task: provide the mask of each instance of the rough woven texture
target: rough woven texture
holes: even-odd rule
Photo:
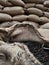
[[[46,43],[47,46],[49,46],[49,0],[0,0],[0,42],[2,40],[3,41],[7,43],[8,42],[9,43],[13,42],[11,43],[20,42],[25,42],[30,41],[35,42],[41,44]],[[5,64],[7,65],[9,63]],[[4,59],[4,54],[3,57]],[[42,60],[41,62],[43,63]],[[10,45],[9,46],[10,48]],[[10,63],[11,65],[11,62]]]
[[[16,43],[8,44],[1,41],[0,42],[0,53],[3,53],[3,54],[0,55],[4,56],[2,55],[5,54],[6,57],[6,54],[8,59],[6,61],[10,60],[9,61],[9,64],[11,61],[11,65],[20,65],[18,64],[23,65],[42,65],[34,56],[28,49],[26,45],[18,43]],[[5,65],[6,65],[7,62],[5,62]],[[5,57],[5,59],[6,59],[6,58]]]

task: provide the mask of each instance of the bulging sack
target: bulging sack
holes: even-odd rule
[[[24,6],[26,4],[21,0],[7,0],[10,2],[14,5],[19,6]]]
[[[12,17],[9,15],[4,13],[0,13],[0,22],[9,21],[11,21]]]
[[[45,40],[46,43],[46,41],[49,42],[49,30],[47,29],[40,29],[39,27],[38,31],[41,35],[43,40]]]
[[[44,15],[42,16],[49,18],[49,12],[44,12]]]
[[[4,6],[11,6],[13,5],[9,2],[7,1],[9,0],[0,0],[0,4]]]
[[[44,2],[43,5],[47,7],[49,7],[49,1],[48,0]]]
[[[24,9],[21,7],[17,7],[19,6],[15,7],[5,7],[3,10],[3,12],[9,14],[13,16],[15,15],[19,15],[24,14]]]
[[[40,23],[43,24],[48,23],[49,21],[49,19],[46,17],[40,17]]]
[[[26,15],[16,15],[18,16],[14,16],[12,19],[13,21],[17,21],[21,22],[27,20],[28,16]]]
[[[25,8],[35,7],[35,3],[26,3],[25,6]]]
[[[28,8],[27,11],[28,14],[34,14],[40,16],[44,15],[43,14],[43,12],[39,9],[35,8],[31,7],[33,8]]]
[[[42,4],[36,4],[35,7],[42,10],[43,11],[47,11],[45,10],[49,9]]]
[[[39,28],[40,27],[39,24],[31,21],[23,21],[23,24],[27,24],[32,25],[36,28]]]
[[[8,28],[15,24],[19,24],[21,22],[16,21],[6,22],[8,21],[4,22],[1,24],[0,23],[0,28]]]
[[[38,23],[36,22],[40,22],[40,17],[36,15],[32,14],[30,15],[28,15],[28,21],[32,21]]]
[[[40,26],[40,28],[45,29],[49,29],[49,23],[47,23],[45,24]]]
[[[16,41],[36,41],[36,42],[41,42],[42,43],[42,40],[40,38],[41,38],[37,30],[35,29],[35,27],[32,25],[31,24],[24,24],[24,23],[23,24],[17,24],[16,26],[13,27],[13,30],[12,27],[11,28],[12,30],[11,31],[12,33],[10,33],[10,40],[11,42],[16,42]],[[9,30],[10,30],[10,27]],[[37,33],[37,34],[36,33]],[[38,35],[37,34],[38,34]]]

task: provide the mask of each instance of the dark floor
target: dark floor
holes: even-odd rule
[[[30,51],[34,54],[37,59],[40,59],[38,60],[44,64],[42,65],[49,65],[49,51],[43,49],[41,44],[33,42],[25,42],[25,44],[29,47]]]

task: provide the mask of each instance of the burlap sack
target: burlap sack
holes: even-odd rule
[[[44,24],[49,22],[49,19],[46,17],[40,17],[40,24]]]
[[[30,15],[28,15],[28,21],[32,21],[38,23],[36,22],[40,22],[40,20],[39,16],[32,14]]]
[[[9,15],[4,13],[0,13],[0,22],[9,21],[11,21],[12,17]]]
[[[0,4],[4,6],[11,6],[13,5],[9,2],[7,1],[9,0],[0,0]]]
[[[13,21],[9,22],[4,22],[1,24],[0,25],[1,28],[8,28],[15,24],[19,24],[21,22],[16,21]]]
[[[12,31],[11,29],[10,37],[10,41],[12,42],[19,41],[32,41],[41,42],[42,44],[42,40],[39,38],[41,38],[39,33],[37,31],[33,25],[25,24],[17,24],[17,25],[13,27],[13,30],[12,28],[11,26]],[[9,29],[10,29],[10,28],[9,28]]]
[[[36,28],[39,28],[40,27],[39,24],[31,21],[23,21],[23,24],[28,24],[32,25]]]
[[[49,23],[47,23],[43,25],[42,24],[40,28],[45,29],[49,29]]]
[[[44,11],[45,11],[49,8],[46,7],[42,4],[36,4],[35,7]]]
[[[44,15],[42,16],[49,18],[49,12],[44,12]]]
[[[18,15],[16,16],[15,16],[11,19],[14,21],[20,21],[21,22],[27,20],[28,16],[26,15]]]
[[[25,8],[35,7],[35,3],[26,3],[25,6]]]
[[[7,56],[7,59],[5,58],[6,60],[5,61],[2,59],[6,63],[3,63],[3,64],[5,64],[5,65],[18,65],[21,64],[21,65],[43,65],[38,60],[39,60],[34,57],[34,55],[29,51],[28,47],[25,45],[20,43],[7,44],[7,43],[2,44],[2,42],[0,43],[1,46],[0,46],[0,52],[3,53],[5,55],[5,57]],[[2,63],[1,64],[2,64]]]
[[[32,2],[37,3],[43,3],[45,1],[43,0],[23,0],[24,2],[29,3],[34,3]]]
[[[14,15],[19,15],[24,14],[24,11],[22,7],[16,6],[18,7],[5,7],[3,10],[3,12],[9,14],[13,16]]]
[[[49,7],[49,0],[48,0],[44,2],[43,5],[47,7]]]
[[[26,4],[21,0],[7,0],[10,2],[14,5],[19,6],[24,6]]]
[[[43,12],[39,9],[35,8],[31,7],[33,8],[28,8],[27,11],[28,14],[34,14],[40,16],[44,15],[43,14]]]
[[[39,27],[38,31],[41,35],[43,39],[44,41],[45,39],[45,43],[46,41],[49,42],[49,30],[47,29],[40,29]]]

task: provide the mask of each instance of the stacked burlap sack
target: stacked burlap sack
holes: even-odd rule
[[[25,3],[21,0],[0,0],[0,65],[3,65],[1,64],[6,65],[34,65],[38,64],[39,65],[43,65],[34,57],[33,53],[32,55],[31,53],[28,49],[27,46],[23,45],[25,44],[17,43],[19,41],[26,41],[30,40],[31,41],[36,39],[32,37],[34,37],[33,34],[34,34],[37,40],[35,41],[39,41],[39,37],[36,37],[38,36],[34,33],[36,31],[36,29],[35,30],[35,31],[33,30],[35,29],[33,28],[38,28],[39,26],[40,25],[34,22],[29,22],[31,21],[28,22],[27,18],[28,20],[28,15],[26,13]],[[12,42],[11,44],[9,43]],[[28,36],[29,34],[29,38]]]
[[[43,39],[45,41],[49,41],[49,37],[48,37],[44,35],[41,35],[44,33],[42,32],[41,31],[40,29],[42,29],[42,31],[44,31],[45,28],[46,30],[46,35],[48,35],[47,32],[48,32],[47,29],[49,28],[48,24],[49,26],[49,1],[47,0],[35,0],[37,1],[33,0],[11,0],[13,1],[9,0],[0,0],[0,31],[1,29],[0,36],[1,40],[8,41],[9,42],[24,41],[32,41],[43,42]],[[3,32],[4,30],[4,34]]]
[[[6,65],[8,64],[10,58],[10,64],[9,65],[11,64],[12,65],[13,62],[13,65],[18,65],[21,64],[21,65],[41,65],[40,63],[37,62],[37,63],[36,62],[34,63],[33,61],[31,61],[32,58],[30,59],[30,57],[28,57],[26,58],[27,55],[26,55],[28,51],[25,53],[26,48],[24,48],[25,50],[23,50],[23,48],[24,46],[22,47],[22,45],[20,43],[18,44],[18,48],[16,43],[16,48],[15,48],[15,44],[14,43],[16,42],[17,43],[18,42],[32,41],[33,42],[45,43],[48,42],[47,44],[49,45],[49,0],[0,0],[0,41],[2,41],[2,43],[0,42],[0,48],[1,50],[0,51],[1,53],[3,53],[3,55],[2,54],[0,54],[1,56],[4,57],[5,60],[5,56],[8,57],[8,60],[6,61],[7,63]],[[24,52],[24,55],[22,55],[23,53],[21,54],[21,53],[18,54],[18,59],[16,59],[17,58],[17,50],[16,49],[20,49],[21,52],[23,51]],[[14,47],[11,44],[8,45],[7,43],[11,43],[14,44]],[[23,58],[19,58],[19,55],[22,56]],[[3,43],[3,41],[6,42],[6,43]],[[22,61],[22,64],[19,62]],[[29,58],[29,60],[28,61],[26,61]],[[3,43],[3,46],[2,46],[2,43]],[[29,53],[31,54],[30,52],[28,53],[29,54]],[[6,55],[4,56],[4,54]],[[11,56],[12,53],[12,56]],[[8,46],[6,47],[6,46]],[[8,53],[10,53],[8,54]],[[13,58],[11,59],[11,58]],[[23,62],[25,62],[23,63]],[[8,49],[9,49],[9,50]],[[12,50],[12,51],[11,50]],[[18,50],[19,51],[19,50]],[[2,51],[2,52],[1,51]],[[25,55],[26,55],[26,56]],[[20,60],[19,60],[20,59]],[[4,61],[5,62],[5,61]],[[8,61],[8,62],[7,62]],[[28,61],[29,61],[29,62]],[[31,62],[30,61],[31,61]],[[33,62],[33,63],[32,62]],[[31,64],[30,64],[31,63]],[[36,63],[36,64],[35,63]]]
[[[36,17],[36,15],[30,15],[27,13],[26,3],[24,1],[21,0],[12,0],[12,1],[11,0],[0,0],[0,39],[7,42],[8,41],[8,42],[16,42],[16,41],[38,41],[39,43],[42,40],[39,38],[40,36],[38,37],[35,31],[32,30],[34,30],[34,28],[38,28],[39,27],[39,24],[37,22],[36,23],[34,21],[38,21],[36,19],[38,19],[38,17],[36,19],[34,19],[34,16]],[[34,21],[31,20],[33,17]],[[35,35],[33,36],[33,34]],[[32,32],[34,32],[32,33]],[[35,36],[35,38],[34,37]],[[36,39],[36,40],[35,40]]]

